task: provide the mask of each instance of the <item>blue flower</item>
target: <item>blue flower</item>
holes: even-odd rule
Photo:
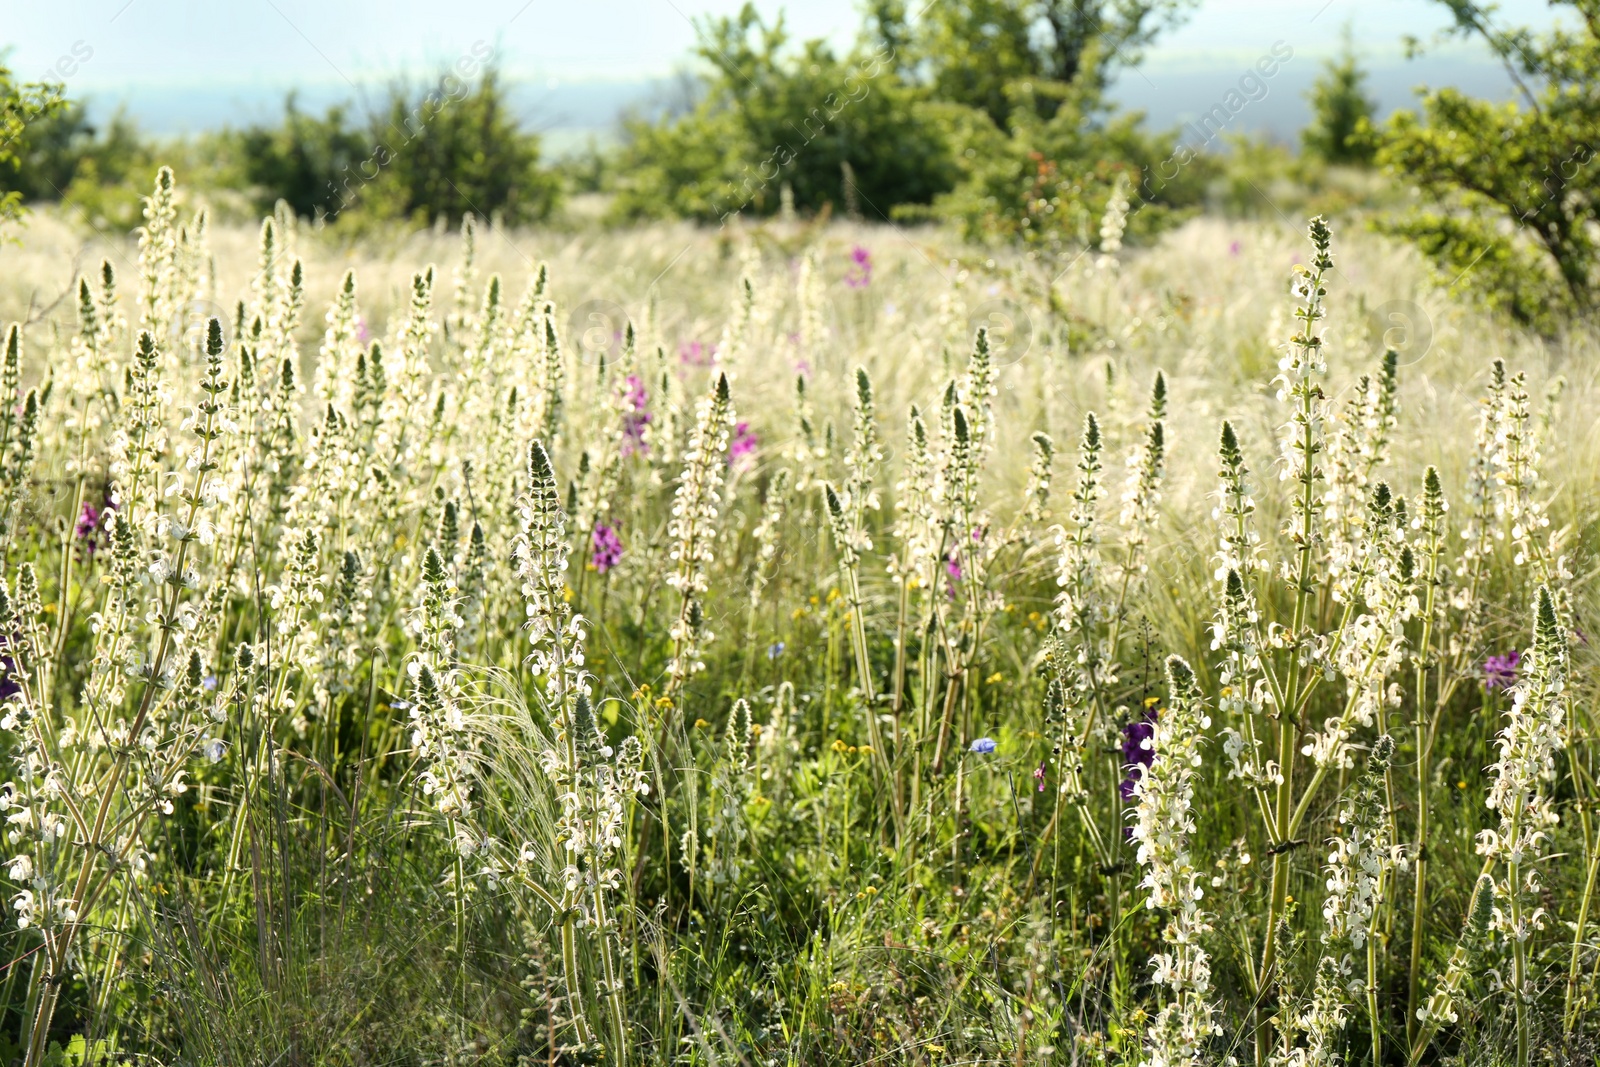
[[[766,652],[770,660],[774,660],[784,653],[786,649],[786,643],[779,641],[772,644]]]
[[[970,746],[970,751],[979,754],[991,754],[995,752],[997,748],[997,743],[994,739],[986,737],[981,737],[973,741]]]

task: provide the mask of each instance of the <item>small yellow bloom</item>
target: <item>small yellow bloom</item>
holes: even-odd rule
[[[815,595],[809,596],[809,602],[812,606],[816,606],[820,604],[820,599]]]
[[[758,736],[762,733],[763,727],[761,723],[752,723],[750,726],[750,733],[754,736]]]
[[[1005,680],[1003,673],[999,672],[996,672],[986,679],[986,684],[993,685],[1001,683]]]
[[[395,543],[395,547],[398,549],[404,548],[408,539],[404,533],[401,533],[396,536]]]
[[[878,891],[877,887],[869,885],[865,889],[864,891],[866,895],[871,896],[876,895]]]
[[[1464,790],[1467,786],[1467,783],[1463,780],[1458,780],[1457,787]]]
[[[846,743],[841,739],[835,739],[831,746],[832,750],[841,754],[847,751],[848,747]]]
[[[670,697],[662,696],[655,700],[655,707],[659,710],[670,710],[674,705]]]
[[[807,614],[807,609],[803,608],[798,608],[793,611],[791,616],[793,620],[798,620],[802,618]]]
[[[841,595],[836,587],[828,591],[827,598],[828,602],[831,603],[839,599]]]
[[[854,750],[864,755],[867,754],[871,754],[873,750],[870,745],[862,745]]]
[[[1034,611],[1027,616],[1027,620],[1031,623],[1039,621],[1041,617],[1040,612]]]
[[[1159,697],[1147,697],[1143,702],[1143,706],[1147,708],[1155,706],[1159,701]]]
[[[563,601],[569,603],[571,602],[575,594],[573,589],[569,585],[564,585],[563,590]]]
[[[711,725],[708,721],[702,718],[697,718],[694,724],[694,728],[705,728]]]

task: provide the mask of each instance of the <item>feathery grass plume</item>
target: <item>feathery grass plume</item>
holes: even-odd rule
[[[1513,689],[1505,726],[1497,738],[1498,760],[1492,765],[1488,807],[1499,816],[1499,827],[1480,831],[1476,850],[1496,867],[1504,865],[1503,880],[1497,880],[1492,928],[1511,946],[1513,969],[1508,986],[1517,1015],[1517,1058],[1520,1066],[1528,1063],[1531,1035],[1529,1004],[1536,993],[1529,980],[1530,946],[1536,934],[1545,927],[1546,911],[1540,900],[1541,885],[1537,869],[1546,838],[1560,819],[1543,783],[1554,779],[1556,755],[1564,748],[1568,665],[1567,636],[1557,615],[1556,600],[1549,587],[1541,584],[1535,594],[1533,644],[1523,658],[1522,677]]]
[[[669,558],[673,568],[666,578],[667,584],[680,594],[680,607],[670,632],[674,650],[666,671],[669,678],[666,695],[675,698],[692,675],[704,668],[702,649],[713,637],[705,627],[703,597],[710,587],[709,569],[713,562],[721,489],[725,477],[730,430],[734,415],[727,377],[719,374],[707,396],[698,405],[696,423],[687,447],[667,531],[673,544]]]
[[[1209,957],[1201,942],[1211,928],[1209,915],[1202,909],[1200,877],[1189,851],[1189,841],[1195,831],[1192,807],[1205,730],[1211,726],[1191,667],[1178,655],[1167,659],[1169,704],[1155,719],[1151,744],[1154,758],[1133,788],[1137,804],[1132,834],[1140,866],[1146,870],[1140,886],[1150,891],[1145,906],[1167,914],[1162,936],[1166,950],[1152,957],[1152,981],[1164,988],[1162,1008],[1147,1029],[1145,1039],[1146,1062],[1154,1067],[1186,1067],[1204,1062],[1209,1041],[1221,1028],[1213,1020]]]

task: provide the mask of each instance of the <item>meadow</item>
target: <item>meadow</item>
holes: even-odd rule
[[[1583,324],[1540,338],[1450,295],[1415,252],[1348,217],[1243,222],[1207,216],[1125,249],[1126,204],[1115,196],[1089,249],[1049,258],[964,244],[945,229],[812,221],[652,226],[333,233],[280,213],[257,226],[215,224],[164,170],[136,235],[90,234],[43,212],[0,255],[0,534],[6,910],[0,1056],[19,1063],[436,1064],[1580,1064],[1600,1053],[1593,617],[1599,338]]]

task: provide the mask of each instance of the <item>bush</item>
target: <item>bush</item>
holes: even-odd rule
[[[335,216],[356,208],[369,217],[428,221],[441,216],[456,223],[465,213],[517,223],[546,218],[559,200],[560,180],[540,165],[540,138],[522,129],[510,107],[497,70],[491,64],[474,84],[466,80],[478,69],[446,71],[431,87],[392,83],[381,105],[361,123],[355,122],[347,105],[333,105],[319,118],[301,112],[292,93],[286,101],[284,119],[278,126],[255,126],[227,138],[242,181],[250,186],[256,205],[265,212],[281,198],[300,216]]]
[[[808,41],[794,54],[784,53],[789,38],[781,18],[769,27],[748,3],[737,17],[716,20],[704,27],[698,53],[713,69],[702,100],[685,115],[656,122],[636,118],[626,125],[627,142],[619,157],[616,214],[625,218],[679,215],[710,220],[741,211],[770,215],[779,209],[781,186],[790,187],[796,209],[812,211],[858,199],[868,213],[887,213],[894,204],[927,203],[953,185],[956,175],[948,134],[919,93],[896,78],[887,48],[839,57],[822,41]]]

